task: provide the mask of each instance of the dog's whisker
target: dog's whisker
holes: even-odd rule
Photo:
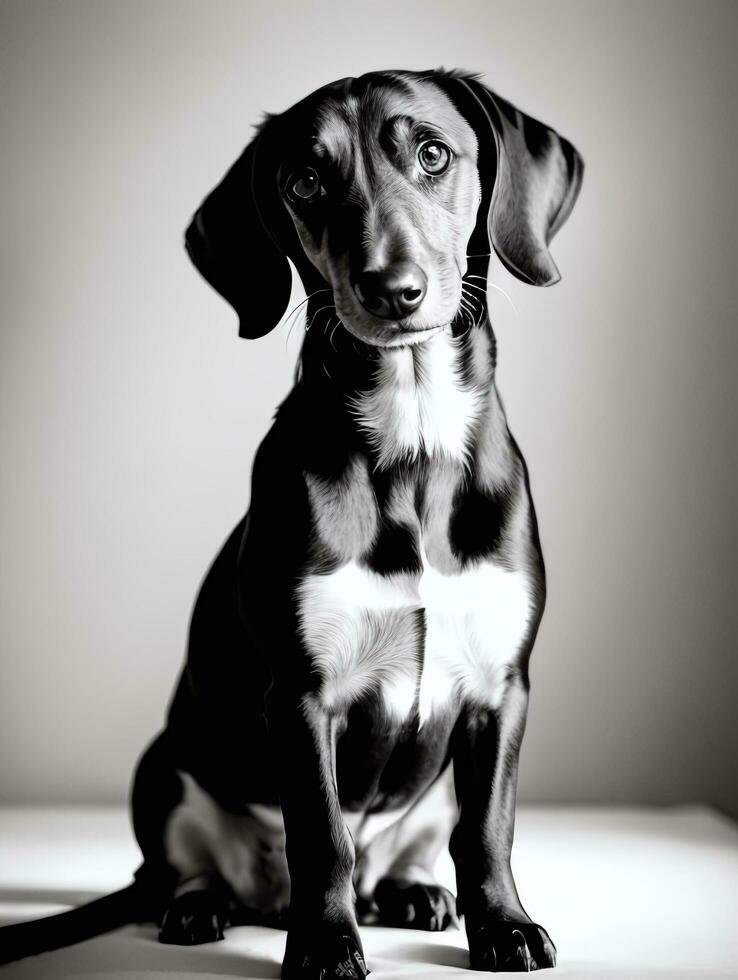
[[[336,315],[336,322],[329,336],[329,342],[333,350],[337,352],[337,349],[333,341],[334,336],[336,331],[341,323],[340,319]],[[329,322],[330,325],[330,319]]]
[[[295,305],[292,311],[287,315],[289,316],[293,315],[298,310],[306,303],[308,302],[317,295],[324,292],[332,292],[332,287],[326,287],[320,289],[314,290],[301,301]]]
[[[490,282],[488,285],[491,288],[501,293],[507,301],[517,317],[519,315],[517,309],[514,304],[512,300],[505,290],[495,284]]]
[[[487,289],[491,288],[501,293],[506,299],[515,313],[518,316],[518,312],[508,293],[501,287],[496,284],[489,281],[488,277],[481,276],[473,274],[468,274],[463,278],[468,279],[478,279],[484,282]],[[469,282],[465,282],[465,284],[472,288],[481,289],[481,287]]]
[[[469,324],[470,320],[468,311],[460,306],[457,313],[458,321],[463,324]]]
[[[475,322],[478,316],[480,323],[485,311],[485,307],[475,295],[468,293],[462,288],[462,302],[465,302],[467,306],[470,309]],[[477,306],[479,306],[479,313],[476,312]]]
[[[307,297],[302,301],[296,305],[294,309],[288,314],[284,321],[284,324],[289,327],[287,337],[297,321],[297,314],[304,304],[308,302],[311,297]]]
[[[291,319],[296,316],[300,309],[314,297],[319,294],[325,292],[332,292],[332,288],[322,288],[314,291],[304,298],[303,300],[296,304],[294,308],[288,313],[283,321],[285,325],[289,324]],[[294,325],[294,321],[289,328],[290,331]]]
[[[307,332],[310,328],[319,314],[327,310],[335,310],[335,304],[326,304],[325,306],[321,307],[312,314],[309,321],[306,321],[305,332]]]
[[[466,297],[470,301],[478,302],[479,298],[476,294],[468,291],[470,288],[475,288],[479,291],[479,287],[473,287],[469,283],[464,283],[462,287],[462,295]]]
[[[460,303],[460,306],[463,311],[469,315],[472,320],[475,318],[474,309],[471,305],[466,297],[462,296]]]
[[[297,318],[295,317],[292,322],[288,328],[285,342],[285,346],[288,346],[291,335],[294,328],[297,322]]]
[[[461,319],[467,326],[463,336],[464,336],[470,332],[478,325],[475,317],[472,311],[470,311],[467,307],[461,306]]]
[[[320,307],[311,313],[311,320],[315,319],[318,314],[326,310],[335,309],[335,305],[331,303],[327,303]]]
[[[290,315],[292,321],[288,327],[285,344],[288,345],[293,330],[298,321],[299,317],[297,315],[300,309],[296,308]],[[316,294],[311,294],[312,295],[301,302],[300,307],[315,295]],[[306,320],[305,332],[307,330],[309,325]],[[319,290],[318,292],[322,292],[326,290]],[[289,317],[288,319],[285,323],[289,322]]]
[[[483,296],[486,297],[486,290],[482,287],[476,284],[468,282],[464,282],[464,286],[470,289],[476,290],[478,292]]]

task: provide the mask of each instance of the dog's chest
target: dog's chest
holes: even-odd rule
[[[345,708],[368,695],[395,720],[403,721],[416,711],[421,722],[450,706],[469,701],[497,705],[510,669],[517,662],[534,618],[535,600],[526,557],[527,499],[521,479],[513,480],[506,426],[492,388],[482,405],[480,390],[473,391],[461,382],[456,363],[442,360],[458,353],[450,339],[441,337],[409,364],[394,355],[380,362],[377,388],[354,406],[368,435],[372,453],[352,455],[339,477],[305,473],[311,514],[311,553],[295,592],[301,637],[320,681],[319,695],[327,706]],[[475,432],[473,475],[468,458],[471,432]]]
[[[454,574],[446,574],[429,564],[424,552],[420,571],[383,575],[354,560],[327,574],[307,575],[296,590],[302,639],[320,678],[319,696],[327,707],[344,708],[371,693],[393,721],[403,721],[416,709],[421,723],[437,712],[465,701],[496,706],[501,696],[509,668],[515,664],[530,627],[533,606],[529,579],[524,571],[511,571],[489,560]]]

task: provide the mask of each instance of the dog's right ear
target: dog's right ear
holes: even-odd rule
[[[196,268],[234,309],[239,317],[240,337],[255,338],[265,335],[279,323],[289,303],[292,277],[289,263],[276,238],[271,217],[278,205],[273,161],[267,147],[269,124],[268,120],[220,183],[205,199],[195,214],[185,234],[186,249]]]

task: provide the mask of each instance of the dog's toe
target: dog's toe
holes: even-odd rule
[[[385,925],[431,931],[441,931],[453,924],[458,924],[456,914],[456,903],[453,894],[440,885],[430,884],[408,883],[385,877],[377,884],[374,894],[374,900],[377,906],[379,922]]]
[[[369,973],[359,941],[352,935],[322,935],[317,934],[308,939],[298,939],[288,936],[287,948],[281,974],[282,980],[336,980],[341,977],[345,980],[363,980]]]
[[[163,917],[159,933],[159,941],[166,944],[185,945],[194,945],[215,942],[224,938],[224,928],[227,924],[227,914],[224,902],[218,894],[210,890],[205,889],[188,892],[175,898]]]
[[[535,923],[507,921],[493,921],[469,932],[470,961],[472,969],[494,972],[529,972],[556,966],[556,950],[546,931]]]

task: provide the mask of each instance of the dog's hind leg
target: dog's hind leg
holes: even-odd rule
[[[161,920],[159,939],[162,943],[178,945],[193,945],[217,941],[224,938],[224,928],[228,924],[229,892],[218,871],[208,845],[207,835],[188,803],[184,803],[173,812],[167,827],[165,841],[168,851],[169,859],[178,872],[179,879],[173,891],[172,898]]]
[[[373,839],[358,860],[357,888],[363,907],[368,909],[367,922],[375,917],[383,925],[433,931],[440,931],[457,922],[455,898],[450,891],[438,883],[434,868],[443,848],[448,845],[449,837],[457,818],[457,808],[453,786],[452,770],[450,765],[405,815]]]
[[[182,772],[180,776],[184,788],[182,800],[172,813],[165,830],[165,846],[168,860],[179,876],[170,904],[163,918],[160,938],[161,942],[190,945],[223,939],[223,929],[232,924],[260,924],[280,927],[284,924],[288,908],[290,887],[284,845],[284,828],[280,807],[253,804],[238,812],[232,812],[223,806],[188,773]]]
[[[168,731],[163,731],[149,747],[138,764],[132,792],[132,818],[135,833],[145,860],[135,877],[144,885],[149,901],[148,917],[160,925],[160,942],[189,945],[222,939],[227,913],[227,890],[222,886],[196,826],[187,823],[187,808],[184,803],[185,779],[177,770],[172,756]]]
[[[138,762],[131,791],[131,818],[135,835],[143,856],[143,863],[136,873],[136,881],[142,884],[147,898],[147,919],[158,923],[170,900],[179,877],[178,873],[168,860],[165,845],[165,831],[172,814],[182,800],[183,786],[172,759],[169,734],[165,729],[149,745]]]

